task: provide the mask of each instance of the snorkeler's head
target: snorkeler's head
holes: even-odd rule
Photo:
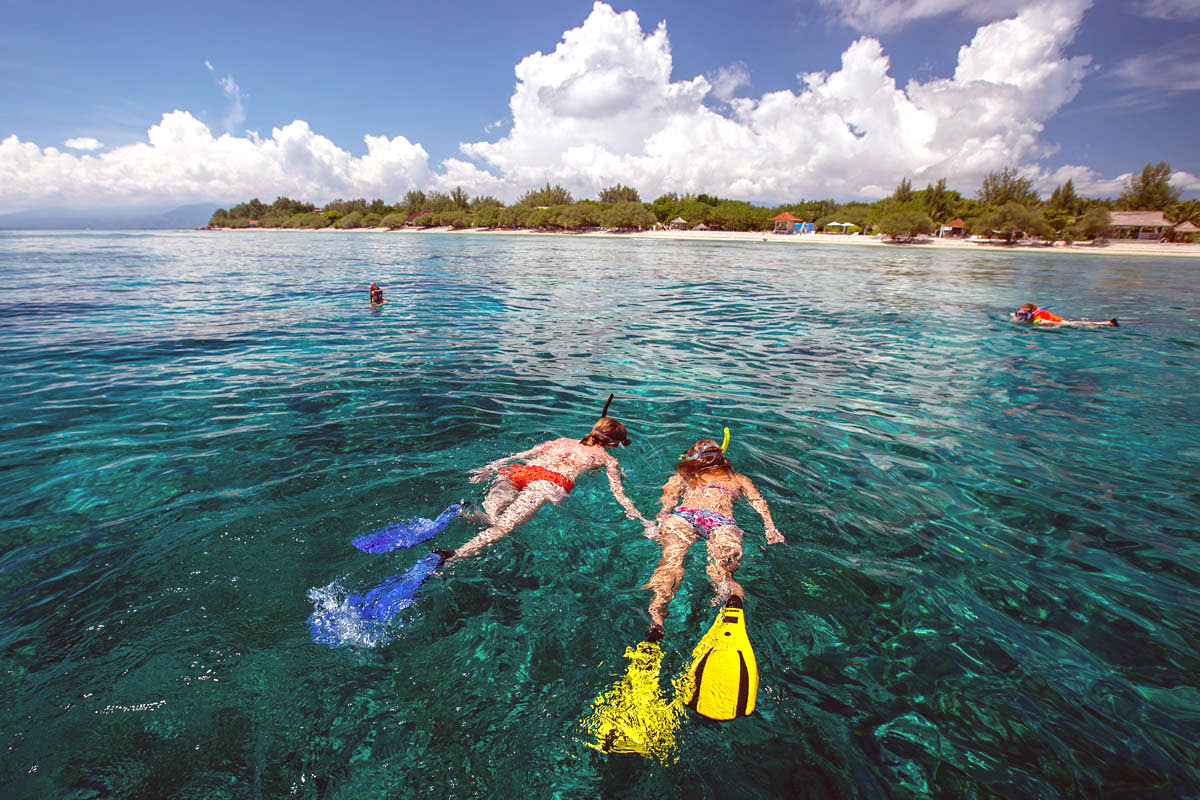
[[[696,479],[700,473],[714,469],[723,469],[733,472],[733,467],[724,454],[721,445],[712,439],[701,439],[696,442],[684,453],[680,457],[675,471],[689,481]]]
[[[598,445],[611,447],[628,446],[630,443],[625,426],[621,422],[614,418],[603,416],[594,425],[592,430],[580,442],[585,445]]]
[[[1020,321],[1029,321],[1039,309],[1037,305],[1030,303],[1025,303],[1013,313],[1013,317]]]

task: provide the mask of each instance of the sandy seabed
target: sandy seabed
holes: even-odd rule
[[[318,234],[389,233],[404,235],[446,234],[453,235],[500,235],[596,238],[626,238],[720,242],[759,242],[788,245],[845,245],[898,248],[902,249],[941,248],[1002,251],[1047,251],[1093,255],[1138,255],[1200,258],[1200,243],[1162,243],[1154,241],[1104,240],[1100,243],[1078,243],[1069,245],[1061,241],[1052,244],[1047,242],[1007,244],[996,240],[922,238],[909,243],[896,243],[884,237],[829,234],[813,234],[793,235],[758,232],[675,230],[623,232],[597,231],[578,233],[542,231],[527,229],[453,229],[444,227],[418,229],[410,228],[395,230],[383,228],[337,229],[333,228],[311,229],[254,228],[213,230],[261,231],[300,230]]]

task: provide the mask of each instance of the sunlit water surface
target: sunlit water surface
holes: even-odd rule
[[[1200,793],[1198,655],[1200,260],[1072,254],[506,236],[189,233],[0,233],[0,786],[5,797],[747,797],[1174,797]],[[461,519],[428,546],[371,556],[350,547],[352,537],[479,493],[467,470],[555,435],[583,435],[609,392],[635,443],[621,454],[631,497],[649,516],[680,451],[697,438],[732,428],[731,460],[765,493],[788,543],[765,549],[760,520],[743,504],[748,627],[762,674],[756,715],[723,725],[690,716],[670,762],[595,753],[578,724],[593,699],[622,673],[624,648],[641,638],[656,547],[622,516],[599,474],[584,476],[574,493],[480,557],[437,574],[385,635],[333,648],[312,643],[305,622],[315,607],[407,569],[434,545],[454,547],[474,531]],[[663,685],[678,671],[713,616],[698,546],[667,625]],[[1006,311],[1031,300],[1067,315],[1120,316],[1119,330],[1034,331],[1006,322]],[[378,280],[392,302],[376,314],[365,305],[367,281]]]

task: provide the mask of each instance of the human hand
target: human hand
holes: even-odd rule
[[[782,543],[785,542],[785,538],[781,535],[777,529],[771,528],[766,531],[766,539],[768,544]]]
[[[658,526],[656,523],[642,519],[644,535],[647,538],[652,540],[656,538],[658,530]]]
[[[480,483],[486,480],[490,467],[484,466],[471,471],[468,479],[470,483]]]

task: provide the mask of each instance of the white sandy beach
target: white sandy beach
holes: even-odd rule
[[[945,248],[966,250],[1019,251],[1046,251],[1092,255],[1135,255],[1200,258],[1200,243],[1183,244],[1128,240],[1102,240],[1100,244],[1080,242],[1070,245],[1060,241],[1053,244],[1043,242],[1007,244],[997,240],[922,238],[910,243],[896,243],[882,237],[832,234],[782,235],[765,232],[670,230],[624,232],[592,231],[581,233],[543,231],[528,229],[453,229],[445,227],[397,229],[380,228],[338,229],[332,228],[310,229],[252,228],[212,230],[264,231],[305,230],[311,233],[348,234],[368,232],[404,235],[422,235],[431,233],[457,235],[502,235],[595,238],[630,238],[716,242],[751,242],[788,245],[844,245],[895,248],[905,250],[932,248]]]

